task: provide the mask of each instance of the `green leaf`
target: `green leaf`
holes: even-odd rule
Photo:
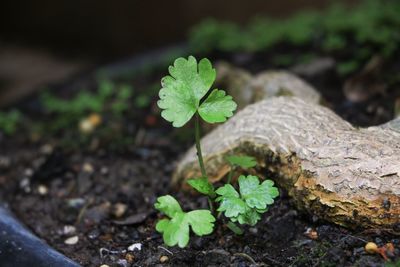
[[[255,167],[257,164],[255,158],[248,156],[241,156],[231,155],[233,156],[228,156],[227,159],[230,164],[234,166],[238,166],[244,169]]]
[[[181,127],[189,121],[198,109],[201,98],[205,96],[214,81],[216,76],[216,72],[208,59],[202,59],[197,65],[197,61],[192,55],[188,59],[182,58],[175,59],[174,65],[169,67],[170,76],[167,76],[162,79],[162,88],[159,93],[160,99],[157,104],[163,110],[161,114],[164,119],[173,123],[173,127]]]
[[[190,179],[187,181],[189,185],[193,187],[194,189],[203,194],[211,196],[215,196],[215,193],[213,185],[209,182],[207,178],[203,177],[198,178]]]
[[[155,204],[155,208],[160,211],[167,215],[167,216],[172,218],[177,213],[182,211],[181,207],[178,202],[175,198],[169,195],[167,195],[157,198],[157,203]]]
[[[225,212],[225,216],[231,219],[231,221],[243,224],[255,225],[261,218],[261,214],[267,212],[267,206],[273,203],[273,199],[279,195],[279,192],[277,188],[273,186],[274,184],[271,180],[267,180],[260,184],[258,177],[250,175],[246,177],[242,175],[239,178],[239,183],[240,195],[231,184],[227,184],[219,188],[215,192],[220,196],[216,198],[216,201],[221,203],[217,211]]]
[[[177,245],[182,248],[188,244],[189,240],[189,225],[197,236],[203,236],[212,233],[214,226],[215,219],[209,210],[195,210],[187,213],[183,212],[178,202],[170,195],[157,198],[157,202],[154,207],[167,215],[170,219],[165,218],[159,221],[156,226],[157,231],[163,234],[163,239],[166,245],[171,246]]]
[[[228,118],[232,116],[234,111],[237,107],[236,103],[232,99],[232,97],[228,95],[222,90],[214,89],[204,102],[203,102],[199,108],[199,113],[202,118],[206,121],[210,123],[224,122]]]
[[[249,208],[247,208],[245,213],[241,214],[238,215],[237,220],[240,224],[247,224],[253,226],[261,219],[260,213],[255,209]],[[266,211],[262,212],[263,213]]]
[[[214,225],[215,219],[214,217],[209,210],[193,210],[195,211],[191,211],[186,214],[188,223],[189,223],[194,233],[199,236],[207,235],[211,233],[212,233]]]
[[[227,184],[222,187],[221,187],[215,192],[221,197],[216,198],[216,202],[220,202],[220,206],[217,210],[224,213],[226,217],[235,217],[239,215],[240,213],[244,213],[246,209],[246,203],[241,199],[240,198],[239,193],[234,189],[232,185],[228,184]]]
[[[217,194],[222,196],[223,197],[234,197],[238,198],[239,196],[239,194],[232,185],[228,184],[225,184],[224,186],[217,189],[216,192]]]
[[[246,177],[242,175],[239,178],[239,184],[241,196],[249,207],[259,209],[264,209],[275,201],[273,199],[279,195],[279,192],[277,188],[273,186],[275,184],[270,180],[265,180],[260,186],[258,177],[250,175]]]
[[[177,245],[182,248],[188,244],[189,240],[189,225],[186,218],[186,213],[180,212],[175,214],[171,220],[165,219],[159,221],[156,226],[157,231],[163,234],[163,239],[166,245],[171,246]]]

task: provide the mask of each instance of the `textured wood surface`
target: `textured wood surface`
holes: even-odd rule
[[[213,182],[220,179],[230,170],[224,156],[231,154],[244,154],[256,157],[261,168],[256,169],[262,177],[265,172],[265,168],[277,174],[279,178],[275,181],[280,187],[285,188],[294,199],[298,207],[327,220],[346,226],[381,227],[393,229],[395,225],[400,223],[400,119],[394,120],[381,126],[361,129],[355,128],[328,109],[316,103],[319,98],[315,97],[313,102],[307,97],[282,96],[280,97],[271,97],[246,107],[235,115],[227,122],[219,126],[202,139],[202,148],[209,177]],[[179,163],[172,182],[185,187],[184,179],[198,177],[200,173],[194,148],[191,148]],[[289,89],[296,91],[296,83],[292,83],[294,87]],[[266,83],[272,84],[269,79],[265,79]],[[283,86],[287,87],[289,83],[285,81]]]

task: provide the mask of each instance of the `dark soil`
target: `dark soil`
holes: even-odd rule
[[[153,207],[157,197],[168,193],[177,197],[184,209],[207,208],[206,198],[188,195],[170,188],[169,182],[177,160],[192,142],[190,138],[183,142],[176,132],[157,117],[152,101],[152,106],[142,110],[133,110],[135,128],[130,137],[133,141],[122,149],[109,149],[117,140],[109,140],[98,145],[85,146],[81,149],[60,147],[60,140],[43,138],[35,142],[29,141],[28,134],[20,133],[12,138],[0,136],[0,199],[9,203],[13,212],[36,234],[55,248],[84,266],[99,266],[104,263],[113,266],[323,266],[384,266],[384,259],[379,255],[366,254],[364,247],[367,242],[374,241],[379,247],[391,242],[395,247],[395,252],[387,256],[394,261],[400,257],[400,238],[381,229],[369,230],[348,230],[328,223],[296,209],[287,194],[281,190],[281,196],[255,227],[247,228],[244,235],[236,236],[220,222],[212,235],[201,237],[192,237],[189,246],[184,249],[166,247],[154,227],[160,216]],[[368,113],[358,112],[356,106],[346,102],[340,90],[341,79],[334,77],[322,82],[310,79],[319,88],[325,88],[324,95],[330,100],[329,105],[342,116],[363,126],[368,119],[371,124],[382,123],[393,115],[388,111],[379,117],[373,112]],[[384,110],[388,110],[385,96],[369,101],[380,103]],[[128,247],[136,243],[142,244],[141,250],[128,251]],[[79,240],[74,244],[66,244],[66,239],[77,236]],[[360,106],[365,110],[368,102]],[[40,120],[49,119],[44,114]],[[190,127],[181,131],[190,131]],[[278,179],[270,173],[272,179]]]

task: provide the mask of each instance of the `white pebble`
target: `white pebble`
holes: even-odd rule
[[[65,225],[63,229],[63,234],[66,235],[70,235],[75,233],[76,231],[76,227],[75,227],[71,225]]]
[[[128,251],[132,251],[136,250],[141,251],[142,247],[142,244],[140,243],[135,243],[133,244],[128,247]]]
[[[44,185],[39,185],[38,188],[38,193],[43,196],[46,195],[47,195],[48,191],[48,188]]]
[[[74,237],[67,238],[64,242],[65,244],[70,245],[74,245],[78,243],[79,239],[79,237],[77,236],[72,236]]]

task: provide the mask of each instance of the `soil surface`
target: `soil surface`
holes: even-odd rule
[[[60,145],[61,139],[72,138],[66,135],[49,139],[41,138],[33,142],[29,133],[21,132],[12,137],[0,136],[0,200],[8,202],[13,212],[36,234],[55,248],[84,266],[98,266],[105,264],[112,266],[298,266],[385,266],[385,260],[380,254],[367,254],[363,248],[367,242],[373,241],[380,247],[390,243],[394,245],[394,251],[385,255],[394,262],[400,258],[400,237],[383,229],[362,230],[348,230],[328,223],[301,211],[296,210],[286,192],[280,191],[280,197],[255,227],[247,227],[243,236],[236,236],[222,222],[218,222],[216,230],[212,235],[201,237],[192,236],[188,247],[184,249],[164,245],[160,234],[155,231],[155,224],[160,217],[153,206],[158,196],[169,194],[176,196],[184,209],[207,208],[207,199],[175,191],[169,184],[172,172],[178,159],[191,144],[191,126],[176,131],[159,118],[154,95],[151,103],[143,109],[132,109],[129,124],[133,128],[128,137],[133,141],[115,150],[116,140],[110,139],[99,143],[94,133],[88,145],[79,148]],[[330,106],[341,116],[358,125],[370,125],[382,123],[394,117],[391,111],[396,93],[376,97],[361,104],[353,104],[347,101],[340,89],[343,82],[336,75],[313,77],[308,80],[319,89],[324,88],[322,92]],[[49,115],[41,114],[36,119],[49,120]],[[272,179],[280,179],[271,173],[267,175]],[[154,75],[154,81],[161,79],[161,75]]]

